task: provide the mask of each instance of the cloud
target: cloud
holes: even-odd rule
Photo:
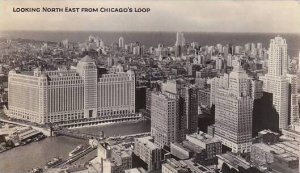
[[[279,32],[284,33],[295,32],[300,33],[300,3],[296,1],[213,1],[204,0],[200,1],[190,0],[185,1],[151,0],[130,0],[120,1],[76,0],[72,1],[68,0],[25,0],[21,1],[17,0],[3,0],[0,9],[0,30],[88,30],[101,31],[105,30],[124,31],[190,31],[223,32]],[[140,7],[151,8],[150,13],[12,13],[13,7],[67,7],[106,7],[110,8],[115,7]]]

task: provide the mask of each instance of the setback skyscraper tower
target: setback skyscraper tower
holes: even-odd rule
[[[279,117],[279,129],[284,129],[288,127],[289,121],[288,123],[289,105],[289,82],[287,76],[288,69],[287,46],[286,40],[278,36],[273,39],[271,39],[269,48],[268,53],[269,53],[268,64],[268,73],[264,76],[260,76],[259,79],[263,81],[263,91],[273,94],[273,104]]]
[[[214,135],[221,140],[224,145],[232,149],[232,152],[239,152],[243,153],[246,152],[250,152],[252,133],[252,122],[253,100],[251,93],[251,80],[241,66],[240,61],[234,61],[234,66],[233,70],[228,77],[223,78],[216,78],[213,80],[221,80],[223,84],[216,87],[215,104],[215,131]]]

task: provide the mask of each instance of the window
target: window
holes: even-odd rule
[[[89,118],[91,118],[93,114],[93,110],[89,110]]]

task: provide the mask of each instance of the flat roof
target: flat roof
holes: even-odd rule
[[[150,140],[153,140],[153,137],[149,136],[147,136],[145,137],[137,138],[137,140],[145,145],[152,150],[159,149],[161,148],[157,146],[159,145],[157,145]]]
[[[233,166],[237,168],[239,166],[240,166],[246,169],[250,168],[250,163],[248,162],[244,159],[240,157],[235,155],[232,153],[224,153],[226,154],[218,155],[217,156],[217,157],[227,163],[232,165]]]
[[[207,143],[211,143],[222,142],[216,138],[212,137],[212,136],[200,131],[199,133],[195,133],[187,135],[188,136],[199,140],[203,142],[204,143],[209,144]]]

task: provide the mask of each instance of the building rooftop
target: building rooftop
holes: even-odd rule
[[[248,162],[244,159],[240,157],[235,155],[232,153],[229,152],[221,155],[217,155],[218,159],[220,159],[224,161],[226,163],[231,165],[236,168],[238,168],[238,166],[240,166],[244,168],[245,169],[249,169],[250,167],[250,163]]]
[[[186,148],[184,149],[192,150],[193,152],[200,153],[204,150],[206,150],[204,148],[200,147],[200,146],[193,143],[189,141],[185,140],[185,142],[184,140],[181,146],[182,147]]]
[[[298,157],[299,147],[297,143],[293,143],[296,141],[284,141],[286,142],[281,142],[273,145],[269,145],[262,143],[253,144],[254,147],[257,147],[261,149],[266,152],[271,152],[278,158],[280,158],[287,161],[296,160],[297,160]]]
[[[261,134],[259,135],[264,135],[270,133],[275,135],[279,135],[279,134],[268,129],[269,130],[263,130],[257,133]]]
[[[83,57],[80,61],[81,62],[94,62],[94,60],[87,55]]]
[[[136,168],[125,170],[125,173],[147,173],[147,172],[144,168],[138,167],[140,168]]]
[[[187,136],[191,137],[192,138],[196,139],[202,142],[207,144],[212,143],[220,142],[221,141],[213,137],[212,136],[200,131],[199,133],[188,134]]]
[[[131,156],[132,152],[132,150],[131,145],[125,144],[121,144],[123,143],[111,146],[111,150],[122,158],[129,157]]]
[[[152,150],[159,149],[160,147],[156,145],[153,141],[153,137],[151,136],[145,136],[147,137],[137,138],[137,140],[145,145],[150,149]]]
[[[191,160],[185,160],[183,161],[179,161],[182,163],[186,164],[189,169],[191,173],[213,173],[216,171],[211,170],[208,168],[200,164],[196,163]]]
[[[184,162],[178,161],[173,158],[169,159],[168,159],[166,163],[165,163],[162,165],[166,167],[170,170],[172,170],[180,172],[188,172],[187,166]]]

